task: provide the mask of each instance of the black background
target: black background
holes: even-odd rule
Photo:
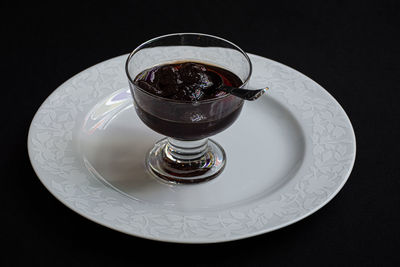
[[[260,2],[242,1],[238,2],[204,1],[175,2],[131,1],[120,5],[113,1],[102,4],[98,1],[73,4],[64,1],[56,5],[16,6],[1,4],[2,49],[1,53],[2,99],[1,133],[2,147],[0,197],[1,203],[0,262],[8,266],[138,266],[156,263],[189,266],[307,266],[400,266],[399,195],[400,190],[399,159],[399,119],[398,96],[400,77],[399,6],[394,2],[352,2],[344,1],[307,3],[303,1],[291,2],[266,2],[260,7]],[[78,215],[56,200],[44,187],[36,176],[29,162],[26,145],[29,124],[40,105],[50,93],[71,76],[94,64],[129,52],[139,44],[151,38],[172,32],[201,32],[217,35],[232,41],[248,52],[260,55],[293,67],[318,82],[332,94],[344,108],[352,121],[357,140],[357,159],[350,178],[339,194],[320,211],[295,224],[277,231],[248,239],[227,243],[203,245],[187,245],[155,242],[126,235],[96,224]]]

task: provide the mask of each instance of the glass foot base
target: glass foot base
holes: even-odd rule
[[[147,167],[152,174],[166,181],[174,183],[181,183],[185,184],[202,182],[211,180],[219,175],[225,167],[226,157],[224,150],[220,145],[210,139],[206,139],[195,141],[182,141],[171,138],[166,138],[157,142],[153,148],[148,154],[146,160]]]

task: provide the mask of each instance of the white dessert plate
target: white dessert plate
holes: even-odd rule
[[[145,126],[136,115],[124,70],[127,54],[100,63],[83,71],[70,79],[54,91],[40,107],[31,124],[28,139],[28,149],[31,162],[37,175],[46,188],[59,200],[74,211],[99,224],[132,235],[155,240],[185,243],[210,243],[228,241],[245,238],[269,232],[296,222],[318,210],[336,195],[348,179],[355,160],[356,146],[355,136],[349,119],[337,101],[317,83],[295,70],[279,63],[256,55],[250,55],[254,70],[248,88],[259,88],[267,85],[271,89],[257,101],[246,103],[238,120],[228,129],[212,138],[224,147],[227,155],[227,165],[222,174],[209,182],[192,185],[170,185],[153,178],[145,169],[144,160],[146,154],[156,141],[163,137]]]

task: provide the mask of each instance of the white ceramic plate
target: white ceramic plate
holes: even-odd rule
[[[124,70],[124,64],[127,54],[98,64],[78,74],[57,88],[40,107],[31,124],[28,140],[28,151],[33,166],[39,178],[48,190],[65,205],[88,219],[113,229],[136,236],[163,241],[187,243],[211,243],[239,239],[261,234],[289,225],[315,212],[336,195],[349,177],[355,158],[355,136],[350,122],[341,106],[319,85],[300,73],[284,65],[262,57],[250,55],[254,69],[249,88],[258,88],[266,85],[272,88],[261,99],[246,104],[239,118],[232,127],[212,138],[223,146],[227,154],[227,167],[220,176],[207,183],[195,185],[169,185],[152,178],[144,169],[144,158],[146,153],[161,136],[153,132],[142,123],[135,114]]]

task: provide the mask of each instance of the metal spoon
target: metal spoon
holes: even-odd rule
[[[219,84],[219,87],[216,88],[216,90],[220,90],[233,95],[237,97],[241,98],[245,100],[253,101],[257,99],[265,93],[269,88],[267,87],[260,89],[256,89],[252,90],[234,87],[224,85],[221,77],[217,74],[211,71],[206,72],[212,79],[214,83]]]

